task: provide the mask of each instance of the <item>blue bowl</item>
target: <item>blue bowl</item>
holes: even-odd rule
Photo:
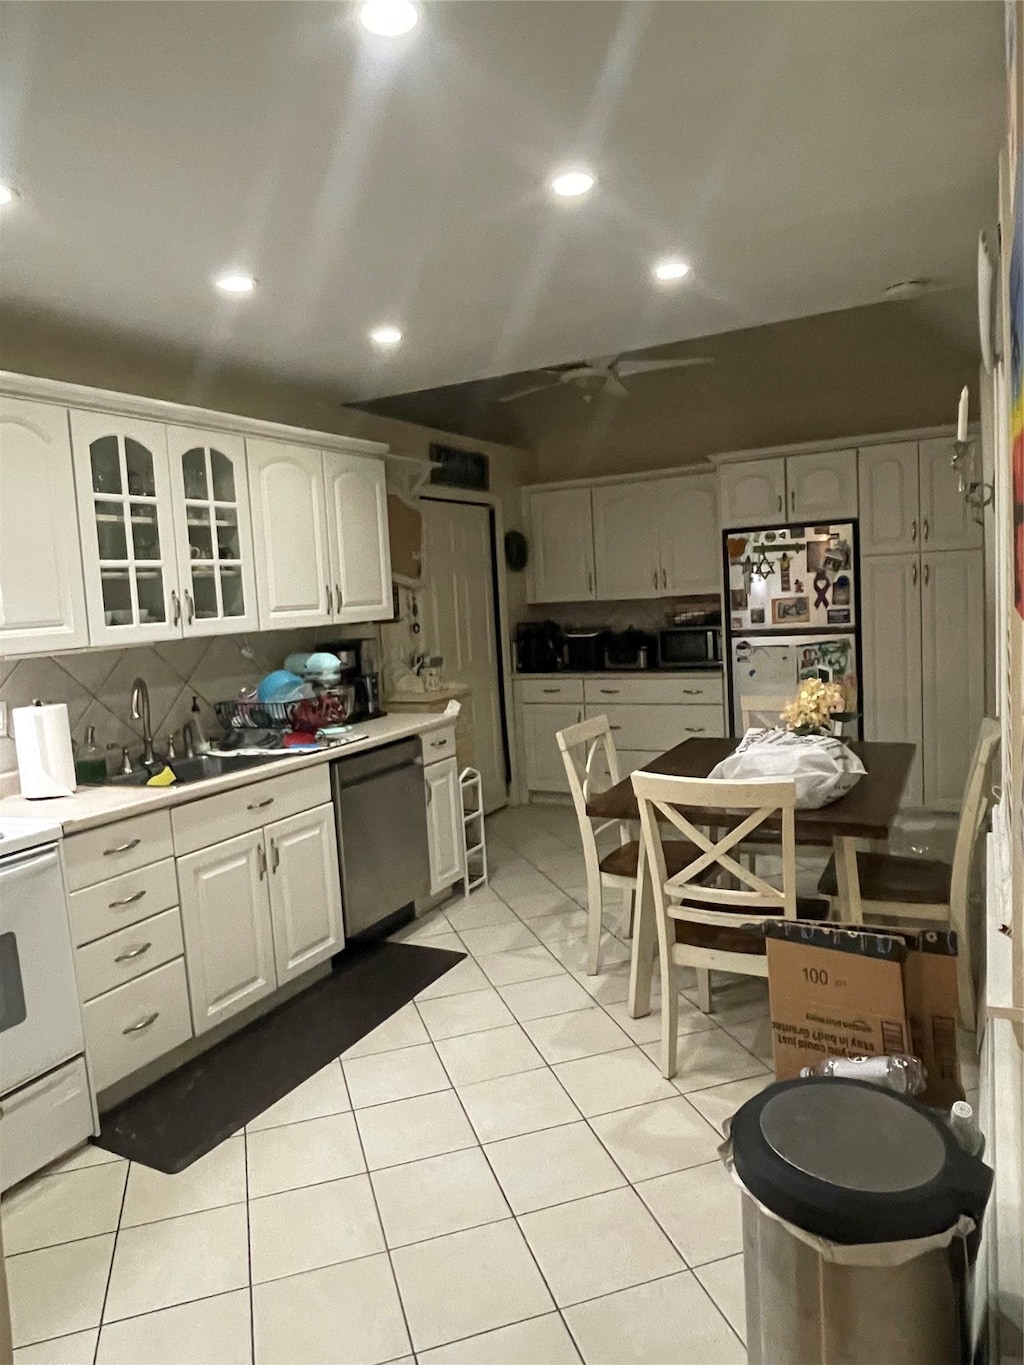
[[[269,702],[280,698],[275,694],[289,692],[301,686],[303,680],[299,676],[284,669],[272,671],[259,682],[257,689],[257,699],[262,702]]]

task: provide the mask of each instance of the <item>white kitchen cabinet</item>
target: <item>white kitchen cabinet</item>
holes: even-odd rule
[[[525,763],[526,787],[532,791],[568,792],[569,788],[561,752],[555,737],[558,732],[579,722],[583,716],[583,706],[560,703],[533,703],[522,706],[523,727],[523,744]]]
[[[322,456],[320,451],[262,439],[246,439],[260,625],[262,629],[328,625],[332,619],[331,565],[325,503]]]
[[[902,442],[863,448],[859,453],[860,550],[863,556],[915,553],[920,549],[920,517],[918,479],[918,446],[916,442]]]
[[[90,642],[94,645],[128,645],[182,637],[182,621],[165,426],[118,415],[72,410],[70,417]]]
[[[928,808],[959,809],[977,733],[984,714],[984,585],[983,556],[976,551],[965,550],[921,554],[924,800]]]
[[[865,556],[862,565],[861,604],[863,673],[860,700],[866,741],[911,742],[918,748],[903,795],[904,803],[914,807],[922,805],[922,722],[921,564],[918,554]]]
[[[344,942],[339,867],[333,805],[326,804],[265,826],[269,879],[271,917],[278,986],[320,964],[342,948]]]
[[[654,520],[657,524],[660,567],[658,590],[661,595],[673,595],[718,592],[721,581],[721,548],[717,504],[717,485],[714,473],[659,480],[650,485],[654,500]]]
[[[529,600],[533,602],[581,601],[595,598],[593,530],[590,487],[536,491],[529,494],[530,554],[532,565]]]
[[[801,521],[821,523],[856,518],[858,512],[857,451],[849,449],[786,457],[787,517]]]
[[[323,457],[333,598],[333,619],[338,623],[364,622],[391,618],[393,611],[384,460],[325,450]]]
[[[649,482],[598,485],[591,488],[595,596],[600,600],[649,598],[657,594],[661,583],[661,568],[658,551],[658,538],[654,531],[656,523],[656,491],[661,485]]]
[[[976,549],[983,544],[983,527],[976,522],[964,497],[959,491],[957,476],[951,465],[953,450],[952,438],[939,438],[919,442],[919,474],[922,554],[938,551]]]
[[[424,771],[431,895],[440,892],[462,877],[462,803],[456,758],[449,758],[427,765]]]
[[[5,656],[46,653],[86,646],[89,642],[68,415],[64,408],[4,397],[0,401],[0,648]]]
[[[183,631],[186,637],[256,630],[259,626],[245,449],[243,438],[226,433],[213,434],[190,428],[168,427],[167,442]]]
[[[776,524],[786,518],[786,461],[782,458],[763,459],[721,464],[719,471],[719,496],[722,527],[729,528]]]
[[[276,987],[275,952],[263,830],[259,830],[207,847],[177,860],[181,920],[184,934],[186,965],[195,1033],[202,1033],[271,993]]]

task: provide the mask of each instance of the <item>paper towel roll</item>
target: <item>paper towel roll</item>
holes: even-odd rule
[[[66,704],[56,702],[12,709],[13,724],[22,796],[28,799],[38,799],[71,796],[74,792],[76,780],[68,712]]]

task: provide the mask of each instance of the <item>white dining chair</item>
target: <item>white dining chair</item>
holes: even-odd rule
[[[973,1032],[976,1020],[976,995],[973,960],[974,939],[980,935],[980,927],[972,923],[970,912],[970,886],[979,835],[988,811],[991,789],[986,778],[999,741],[999,724],[988,717],[982,721],[965,788],[952,863],[931,859],[871,852],[857,852],[857,864],[863,919],[890,922],[912,921],[914,927],[954,928],[958,939],[958,982],[961,1022]],[[834,855],[819,880],[818,891],[835,905],[839,894]]]
[[[603,912],[603,893],[606,887],[622,892],[625,916],[631,920],[636,898],[640,842],[631,837],[628,822],[613,820],[595,826],[585,807],[598,779],[604,778],[606,786],[615,785],[620,779],[619,761],[608,718],[602,714],[557,732],[556,739],[561,752],[578,821],[586,871],[588,899],[587,975],[595,975],[599,970]],[[669,845],[666,856],[674,867],[682,866],[695,852],[687,845]],[[619,845],[602,856],[598,846],[598,837],[611,827],[617,830]]]
[[[712,970],[767,977],[767,961],[761,925],[769,917],[797,918],[795,839],[795,784],[791,781],[735,781],[667,776],[639,771],[631,779],[638,803],[659,946],[662,1012],[661,1063],[664,1076],[670,1079],[677,1071],[678,1002],[674,968],[686,965],[709,975]],[[738,861],[733,854],[768,818],[781,814],[781,873],[775,886]],[[697,807],[750,813],[728,830],[708,836],[687,817],[685,809]],[[673,827],[693,848],[693,856],[686,865],[670,870],[661,833],[663,825]],[[710,1007],[710,982],[706,1000],[702,989],[701,1009]]]
[[[782,708],[792,699],[792,695],[740,695],[741,718],[744,731],[753,728],[774,728],[780,726]]]

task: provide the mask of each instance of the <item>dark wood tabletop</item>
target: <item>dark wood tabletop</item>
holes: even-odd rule
[[[862,759],[866,772],[851,792],[836,802],[816,810],[797,810],[795,820],[797,842],[827,845],[837,836],[885,840],[899,808],[903,791],[916,749],[911,743],[849,741],[849,748]],[[736,738],[689,738],[643,767],[643,771],[676,776],[707,777],[714,766],[733,752],[740,741]],[[587,804],[588,815],[603,819],[637,820],[638,808],[629,777],[604,791],[593,795]],[[690,808],[690,817],[695,824],[729,825],[727,812]],[[764,829],[778,828],[779,819],[764,821]]]

